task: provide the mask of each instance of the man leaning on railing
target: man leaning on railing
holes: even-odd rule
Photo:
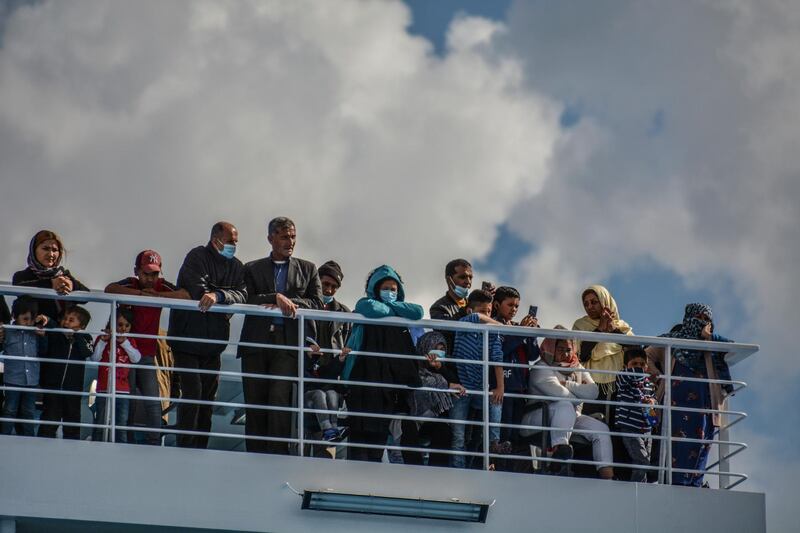
[[[175,309],[170,312],[168,335],[174,337],[228,341],[230,332],[230,315],[207,312],[213,304],[225,304],[244,303],[247,298],[243,264],[234,256],[238,239],[238,230],[230,222],[217,222],[212,228],[209,242],[204,246],[199,246],[189,251],[178,274],[177,287],[188,291],[192,298],[199,301],[199,312]],[[173,351],[176,369],[216,371],[220,370],[220,356],[226,347],[226,343],[206,343],[198,341],[169,340],[169,345]],[[216,395],[219,379],[218,374],[180,371],[181,399],[213,401]],[[212,406],[181,402],[178,407],[177,418],[177,430],[209,432],[211,427]],[[177,434],[177,445],[183,447],[207,448],[208,435]]]

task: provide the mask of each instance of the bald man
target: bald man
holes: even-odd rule
[[[238,234],[237,230],[230,222],[217,222],[212,228],[209,241],[205,246],[199,246],[188,252],[177,277],[177,288],[187,290],[192,299],[198,301],[198,311],[171,310],[168,331],[170,337],[187,337],[228,341],[230,332],[230,317],[227,313],[208,312],[209,308],[216,304],[246,303],[247,295],[243,265],[235,256]],[[169,344],[172,349],[176,368],[220,371],[220,356],[227,345],[169,340]],[[214,401],[219,381],[217,374],[202,374],[179,371],[182,399]],[[210,432],[212,406],[183,403],[178,404],[177,417],[177,430]],[[206,448],[208,443],[208,436],[177,434],[177,444],[181,447]]]

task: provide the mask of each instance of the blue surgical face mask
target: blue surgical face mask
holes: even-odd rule
[[[231,259],[234,257],[236,250],[236,245],[232,244],[223,244],[223,249],[219,251],[220,255],[221,255],[227,259]]]
[[[334,296],[331,296],[323,295],[322,298],[323,303],[326,305],[330,304],[334,299]]]
[[[453,291],[456,296],[460,299],[466,299],[469,293],[469,289],[458,285],[454,285],[453,287]]]
[[[445,358],[445,351],[443,350],[439,350],[433,349],[435,350],[429,350],[428,354],[432,354],[434,355],[440,360]]]
[[[381,300],[385,303],[393,303],[397,300],[398,292],[386,289],[380,291],[380,296]]]

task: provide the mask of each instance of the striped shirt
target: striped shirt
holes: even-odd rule
[[[475,331],[458,331],[455,335],[453,358],[477,361],[483,361],[483,333]],[[457,369],[460,382],[467,390],[483,390],[482,371],[482,365],[470,364],[457,364]],[[489,360],[495,362],[503,362],[502,343],[498,334],[489,334]],[[480,315],[473,313],[460,319],[459,322],[480,323]],[[494,367],[489,366],[490,388],[495,387]]]
[[[615,425],[618,431],[637,433],[646,433],[652,430],[645,417],[644,411],[647,407],[648,400],[653,398],[654,386],[650,378],[646,377],[618,374],[616,380],[617,392],[617,401],[631,403],[643,404],[641,407],[621,406],[616,407]]]

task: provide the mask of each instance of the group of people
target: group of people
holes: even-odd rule
[[[178,383],[177,446],[206,448],[219,379],[220,357],[230,340],[230,315],[210,307],[239,303],[278,309],[281,316],[246,315],[236,353],[241,362],[247,452],[292,454],[292,408],[297,406],[298,339],[304,339],[305,388],[299,396],[310,413],[305,424],[313,441],[336,443],[348,439],[348,458],[380,462],[389,443],[409,448],[393,455],[398,462],[469,468],[487,445],[496,469],[516,470],[530,461],[530,446],[544,431],[551,453],[546,470],[558,475],[572,474],[569,462],[584,446],[593,456],[595,475],[606,480],[615,477],[614,464],[623,461],[633,465],[630,480],[644,482],[655,463],[652,436],[661,424],[663,393],[663,349],[626,344],[537,338],[538,317],[534,306],[517,322],[521,296],[515,288],[484,283],[481,289],[472,290],[473,268],[464,258],[448,262],[443,273],[447,292],[428,309],[432,319],[520,328],[488,334],[490,368],[483,373],[484,332],[474,328],[434,330],[376,323],[354,325],[344,320],[304,320],[304,331],[299,331],[298,308],[350,312],[335,296],[345,279],[340,265],[332,260],[319,266],[294,256],[297,235],[294,221],[279,216],[268,223],[269,256],[243,264],[235,257],[239,231],[229,221],[213,224],[208,242],[187,252],[174,286],[161,276],[161,255],[145,249],[134,259],[134,275],[108,285],[105,292],[198,301],[196,310],[171,309],[166,342],[159,339],[160,306],[119,306],[114,313],[115,326],[93,340],[85,331],[91,318],[85,307],[63,299],[19,296],[9,311],[0,297],[0,321],[29,328],[0,328],[0,344],[5,355],[3,419],[34,420],[37,394],[25,389],[45,389],[38,436],[55,437],[61,424],[63,438],[79,438],[85,360],[110,363],[112,350],[117,364],[113,380],[107,363],[98,368],[93,441],[105,438],[108,425],[107,393],[116,391],[115,425],[128,426],[130,402],[123,397],[127,393],[156,398],[160,396],[154,361],[163,350],[170,350]],[[673,484],[701,486],[704,475],[680,470],[704,470],[718,421],[712,412],[733,389],[729,386],[674,379],[671,384],[673,436],[706,440],[672,443]],[[13,274],[13,285],[50,288],[61,294],[89,290],[63,266],[64,246],[58,234],[44,229],[31,238],[26,268]],[[398,317],[414,321],[425,316],[422,306],[407,301],[403,279],[391,266],[382,265],[369,272],[363,296],[353,310],[367,318]],[[573,323],[574,330],[633,336],[608,289],[592,284],[580,295],[586,314]],[[672,376],[731,380],[723,353],[680,349],[673,352]],[[664,335],[677,338],[728,341],[713,332],[712,310],[705,304],[689,304],[682,322]],[[161,443],[162,404],[156,399],[141,402],[147,444]],[[35,424],[2,421],[2,432],[34,435]],[[480,423],[488,406],[488,443],[484,443]],[[346,404],[347,424],[341,426],[338,414]],[[129,432],[118,429],[115,441],[125,442]]]

